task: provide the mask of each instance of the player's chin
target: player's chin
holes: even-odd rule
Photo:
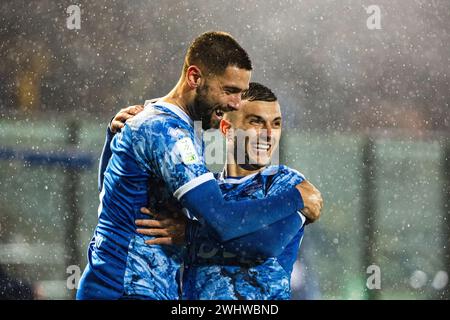
[[[271,162],[271,154],[270,152],[262,151],[257,151],[255,152],[249,152],[249,164],[253,165],[257,167],[263,167],[268,166]]]

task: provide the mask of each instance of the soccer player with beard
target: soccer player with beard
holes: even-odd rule
[[[207,225],[215,239],[222,243],[252,233],[285,218],[299,219],[297,211],[302,209],[313,217],[319,215],[321,202],[304,195],[308,192],[302,184],[287,188],[282,193],[262,199],[236,201],[225,201],[213,174],[207,169],[202,154],[203,148],[201,140],[194,131],[193,121],[200,120],[204,130],[219,121],[221,112],[240,109],[241,95],[248,87],[252,67],[246,51],[229,35],[221,32],[208,32],[196,38],[188,50],[179,82],[171,92],[130,120],[111,142],[111,158],[106,166],[100,200],[98,223],[88,250],[88,263],[82,277],[77,294],[77,299],[115,299],[119,298],[166,299],[179,299],[178,279],[183,250],[177,246],[147,245],[148,236],[137,233],[135,220],[144,217],[139,208],[147,206],[159,212],[167,211],[168,203],[183,210],[189,218],[196,219],[203,225]],[[266,208],[270,215],[258,214],[258,208]],[[246,243],[241,244],[236,240],[235,245],[245,247]],[[253,252],[258,255],[258,245]]]

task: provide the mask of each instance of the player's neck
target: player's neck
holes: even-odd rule
[[[193,92],[191,88],[185,84],[185,83],[181,77],[176,86],[165,96],[161,99],[165,102],[170,103],[178,107],[185,112],[188,116],[192,118],[188,108],[189,103],[193,100]]]

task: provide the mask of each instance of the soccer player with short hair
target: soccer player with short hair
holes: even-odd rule
[[[178,246],[147,245],[148,236],[137,233],[135,220],[144,217],[139,208],[147,206],[158,212],[167,212],[168,204],[183,209],[188,217],[208,226],[217,242],[225,242],[236,239],[235,245],[240,246],[238,238],[289,217],[298,218],[297,211],[302,209],[314,219],[320,214],[321,202],[308,195],[313,193],[301,184],[285,189],[283,193],[260,199],[236,201],[226,201],[213,175],[207,168],[204,161],[202,141],[194,131],[193,121],[202,121],[203,130],[219,123],[222,113],[240,108],[241,95],[248,87],[252,67],[246,51],[228,34],[221,32],[207,32],[196,38],[188,50],[180,80],[172,91],[128,121],[121,131],[111,141],[111,157],[106,166],[100,200],[98,223],[88,250],[88,263],[82,277],[77,294],[77,299],[114,299],[118,298],[179,299],[179,273],[183,250]],[[270,215],[258,214],[258,208],[266,208]],[[255,255],[260,250],[255,245]]]
[[[249,241],[259,241],[268,247],[266,257],[251,257],[236,255],[236,250],[245,250],[234,245],[233,241],[221,243],[214,240],[207,227],[194,222],[185,269],[183,283],[183,299],[232,300],[238,299],[253,300],[278,300],[290,298],[290,277],[303,235],[306,219],[300,211],[301,222],[297,229],[285,229],[286,224],[297,222],[286,219],[261,229],[253,234],[244,236]],[[216,176],[225,199],[229,201],[240,201],[248,199],[260,199],[281,193],[287,188],[298,184],[306,179],[302,174],[283,165],[270,165],[273,153],[277,148],[280,140],[282,123],[280,106],[275,95],[269,88],[257,83],[250,83],[249,90],[243,94],[240,111],[226,113],[220,123],[220,130],[226,138],[226,164],[222,172]],[[243,143],[245,153],[244,162],[239,162],[237,152],[239,143]],[[245,141],[239,141],[238,130],[244,131],[247,137]],[[271,213],[260,210],[261,215]]]

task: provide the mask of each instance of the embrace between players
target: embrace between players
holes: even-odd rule
[[[281,133],[281,115],[280,106],[274,93],[262,84],[250,83],[252,64],[246,52],[229,34],[222,32],[207,32],[196,38],[187,50],[181,76],[175,87],[165,97],[145,102],[145,106],[133,106],[121,110],[110,123],[99,169],[100,205],[98,211],[98,223],[88,249],[88,263],[79,284],[77,299],[138,299],[167,300],[228,299],[269,300],[290,298],[290,276],[303,235],[305,224],[318,220],[322,206],[321,194],[302,174],[283,165],[271,165],[272,156],[278,145]],[[201,130],[194,130],[194,122],[201,123],[202,130],[217,128],[224,135],[226,143],[226,163],[222,173],[214,174],[206,168]],[[249,134],[241,141],[237,131],[244,131]],[[243,156],[239,156],[239,149],[243,149]]]

